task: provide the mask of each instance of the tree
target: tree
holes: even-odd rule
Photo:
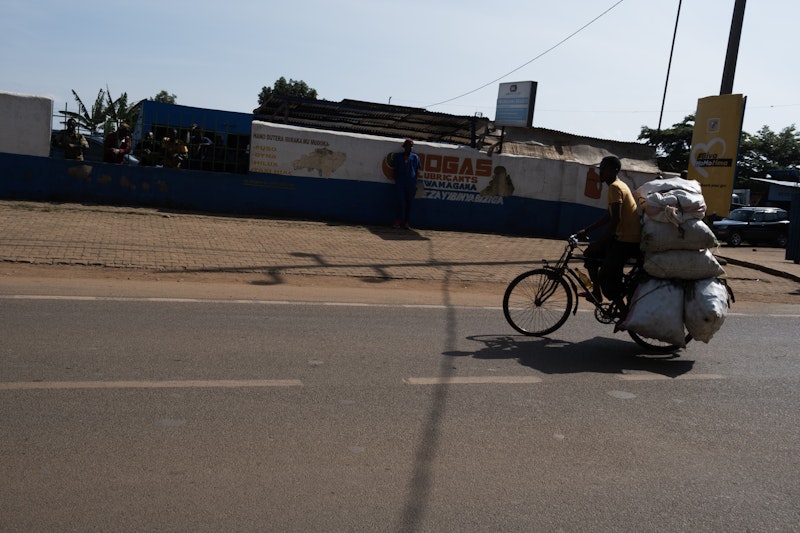
[[[116,129],[119,124],[124,122],[132,126],[137,121],[140,106],[138,103],[128,107],[128,97],[126,92],[122,93],[116,100],[112,100],[110,91],[107,86],[105,94],[107,101],[105,112],[106,118],[105,130]]]
[[[174,94],[169,94],[166,90],[162,90],[154,97],[149,98],[148,100],[163,103],[172,104],[176,104],[177,100],[177,96]]]
[[[139,103],[129,106],[127,93],[122,93],[116,100],[111,97],[110,91],[107,86],[106,89],[100,89],[91,108],[87,107],[74,89],[72,93],[78,105],[78,112],[64,111],[65,118],[74,118],[82,129],[88,130],[92,134],[96,134],[102,128],[104,132],[117,128],[120,123],[124,122],[132,125],[136,122],[140,108]]]
[[[658,166],[661,171],[678,173],[688,168],[690,155],[692,138],[694,130],[695,114],[685,116],[682,122],[675,124],[669,129],[658,131],[645,126],[642,127],[638,140],[645,140],[647,144],[656,148]]]
[[[72,93],[78,105],[78,112],[64,111],[65,118],[74,118],[78,123],[80,127],[91,132],[92,134],[96,133],[101,125],[105,123],[106,118],[105,105],[106,94],[104,89],[100,89],[94,103],[90,109],[86,107],[81,99],[73,89]]]
[[[737,161],[735,188],[751,189],[756,195],[766,193],[769,185],[751,178],[764,178],[773,169],[793,168],[800,163],[800,134],[794,124],[776,133],[767,126],[763,126],[755,135],[742,131]],[[656,148],[658,166],[661,171],[678,172],[688,168],[691,145],[694,127],[694,115],[689,115],[681,122],[666,130],[659,132],[643,125],[639,139]]]
[[[273,88],[267,87],[263,87],[258,97],[258,104],[262,105],[266,102],[273,96],[286,96],[302,98],[317,99],[317,91],[309,87],[305,82],[291,79],[287,82],[284,77],[280,77],[274,84]]]
[[[800,163],[800,134],[794,124],[777,133],[772,131],[768,126],[764,126],[754,135],[743,133],[737,163],[737,171],[736,188],[746,188],[765,193],[768,188],[767,184],[753,180],[752,178],[765,178],[770,170],[791,168]]]
[[[767,126],[763,126],[754,136],[744,132],[740,146],[739,157],[740,173],[746,174],[745,178],[756,177],[761,177],[771,169],[792,167],[800,162],[800,134],[794,124],[776,133]]]

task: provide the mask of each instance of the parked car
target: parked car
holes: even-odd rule
[[[732,210],[726,218],[713,222],[712,230],[720,242],[726,242],[732,246],[739,246],[745,241],[751,244],[762,243],[771,243],[781,247],[787,247],[790,220],[789,222],[788,212],[782,209],[773,207],[744,207]]]

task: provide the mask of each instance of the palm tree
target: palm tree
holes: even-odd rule
[[[128,107],[128,96],[126,92],[122,93],[116,100],[112,100],[110,91],[107,86],[105,93],[107,101],[105,111],[107,125],[115,129],[120,123],[124,122],[132,126],[137,120],[140,107],[140,103],[137,103],[132,106]]]
[[[105,97],[105,91],[101,88],[96,99],[90,110],[86,107],[81,99],[73,89],[72,93],[78,105],[78,113],[64,110],[65,119],[70,118],[74,118],[78,123],[80,127],[91,132],[93,134],[97,133],[99,128],[105,121],[105,107],[104,103]]]
[[[65,118],[65,123],[68,118],[73,118],[77,121],[80,128],[87,130],[92,134],[116,129],[120,123],[125,122],[132,126],[136,122],[140,108],[140,102],[129,107],[127,93],[123,93],[118,99],[112,99],[110,91],[107,86],[106,89],[100,89],[90,110],[74,90],[72,92],[78,106],[78,112],[74,112],[65,110],[61,112]]]

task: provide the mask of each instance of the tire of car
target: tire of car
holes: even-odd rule
[[[788,243],[788,238],[787,236],[783,234],[779,234],[776,238],[775,242],[778,247],[783,248],[787,247]]]
[[[729,236],[727,240],[728,244],[731,246],[737,247],[741,245],[742,243],[742,239],[741,235],[737,232],[732,232]]]

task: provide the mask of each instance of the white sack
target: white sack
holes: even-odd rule
[[[676,190],[681,190],[695,193],[702,194],[702,189],[700,183],[694,180],[687,180],[680,178],[670,178],[668,179],[662,179],[652,180],[644,184],[635,190],[633,194],[635,199],[644,198],[653,193],[661,193]]]
[[[647,195],[645,199],[647,206],[658,208],[662,208],[669,206],[678,206],[679,202],[678,197],[671,191],[663,193],[657,192]]]
[[[686,291],[686,299],[684,308],[685,324],[688,331],[694,339],[707,343],[720,328],[726,318],[729,307],[728,291],[724,283],[714,278],[696,281],[692,289]]]
[[[701,211],[705,214],[706,208],[706,204],[703,196],[701,193],[697,192],[682,190],[676,190],[672,192],[676,197],[680,206],[681,211],[685,213],[689,213]]]
[[[649,275],[659,278],[670,278],[688,280],[698,280],[725,276],[725,272],[709,249],[696,251],[692,250],[672,250],[645,254],[644,269]]]
[[[704,218],[706,211],[706,206],[703,195],[697,192],[677,189],[669,191],[652,193],[643,198],[638,199],[639,204],[642,208],[645,215],[654,220],[671,223],[678,225],[687,220]]]
[[[685,347],[684,313],[684,292],[681,285],[662,279],[648,279],[638,285],[630,302],[630,307],[627,317],[618,327],[624,330],[630,330],[642,336],[676,345],[680,347]]]
[[[719,244],[711,229],[701,220],[692,218],[676,226],[670,223],[661,222],[645,215],[642,228],[641,250],[646,253],[661,252],[671,250],[699,250],[717,247]]]

